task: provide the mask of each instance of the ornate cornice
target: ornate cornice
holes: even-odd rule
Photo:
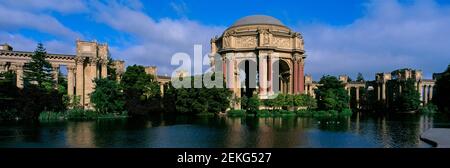
[[[30,57],[34,54],[33,52],[15,51],[0,51],[0,56],[11,56],[26,57]],[[49,59],[56,59],[73,60],[75,57],[75,55],[56,54],[47,54],[45,57]]]

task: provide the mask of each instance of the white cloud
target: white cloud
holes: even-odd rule
[[[29,11],[56,11],[62,13],[74,13],[85,12],[87,8],[83,1],[81,0],[73,0],[69,1],[65,0],[2,0],[1,4],[8,7],[8,8],[12,8],[17,9]]]
[[[11,8],[0,4],[0,27],[2,30],[13,31],[17,31],[23,29],[28,29],[35,30],[53,35],[58,36],[69,39],[74,40],[78,37],[82,37],[82,35],[70,29],[62,24],[56,19],[50,15],[39,13],[34,13],[26,11],[21,10],[16,8]]]
[[[322,74],[330,74],[334,75],[343,74],[348,74],[353,77],[359,72],[363,72],[366,78],[373,79],[376,72],[388,72],[396,69],[408,67],[418,69],[422,69],[427,77],[430,78],[433,72],[440,72],[444,70],[450,62],[450,38],[447,37],[450,33],[450,9],[436,4],[432,1],[416,1],[411,4],[401,4],[396,1],[372,1],[366,5],[366,12],[364,16],[350,24],[342,26],[334,26],[323,24],[310,24],[298,26],[298,30],[303,33],[305,41],[305,47],[309,56],[307,59],[306,72],[313,74],[315,79],[319,79]]]
[[[115,2],[97,3],[93,6],[97,9],[93,14],[97,21],[106,24],[119,31],[128,33],[133,37],[134,43],[129,46],[113,46],[112,53],[114,57],[126,60],[128,65],[136,64],[145,65],[157,65],[159,73],[164,74],[170,74],[173,69],[178,68],[170,65],[171,56],[178,52],[186,52],[193,56],[193,50],[194,44],[203,44],[203,53],[205,54],[210,50],[209,40],[216,35],[218,35],[226,28],[220,27],[203,25],[197,22],[186,19],[178,19],[178,20],[167,18],[156,20],[146,14],[140,10],[121,5]]]
[[[0,32],[0,40],[2,44],[5,43],[7,43],[12,46],[14,50],[25,51],[31,51],[35,48],[37,44],[36,41],[33,40],[22,36],[23,35],[17,34],[12,34],[7,32],[1,31]]]

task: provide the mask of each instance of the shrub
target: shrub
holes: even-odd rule
[[[422,114],[430,114],[437,113],[438,111],[438,107],[435,105],[431,103],[430,103],[425,106],[419,108],[418,112]]]
[[[230,110],[227,112],[227,116],[232,117],[241,117],[245,116],[246,112],[245,110]]]
[[[314,111],[303,109],[305,110],[300,110],[296,111],[297,115],[297,116],[304,117],[312,117],[313,115],[313,113]]]
[[[260,117],[270,117],[271,116],[269,110],[260,110],[257,112],[257,116]]]
[[[41,112],[39,116],[39,120],[43,121],[54,120],[64,120],[66,118],[66,114],[62,112],[58,112],[44,111],[45,112]]]
[[[342,116],[351,116],[352,114],[352,110],[350,109],[345,109],[339,114]]]

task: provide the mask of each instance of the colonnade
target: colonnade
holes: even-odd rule
[[[61,66],[66,66],[67,70],[67,95],[72,98],[75,94],[79,99],[81,105],[86,108],[93,108],[93,107],[90,101],[90,95],[94,89],[94,80],[97,78],[107,78],[107,68],[109,52],[107,44],[100,44],[96,42],[81,41],[77,39],[76,46],[77,51],[76,55],[56,54],[47,54],[45,58],[52,66],[52,75],[53,79],[57,85],[57,83],[61,68]],[[24,67],[31,59],[33,52],[17,51],[13,51],[12,47],[6,44],[1,46],[0,55],[0,72],[9,71],[13,71],[16,75],[16,84],[18,88],[24,88],[24,83],[23,79],[24,71]]]

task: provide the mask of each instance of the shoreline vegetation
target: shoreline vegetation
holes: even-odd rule
[[[55,112],[47,111],[40,113],[39,117],[39,121],[56,121],[60,120],[79,121],[85,121],[101,119],[117,119],[128,118],[128,114],[126,112],[118,113],[99,113],[93,110],[76,109],[72,109],[64,112]]]
[[[284,110],[259,110],[256,114],[254,113],[249,113],[245,110],[230,110],[226,115],[226,116],[231,117],[238,117],[253,116],[262,118],[271,117],[292,117],[313,118],[330,118],[345,117],[349,117],[353,114],[351,110],[347,109],[340,112],[339,112],[335,110],[327,110],[329,111],[321,110],[300,110],[296,111]]]

